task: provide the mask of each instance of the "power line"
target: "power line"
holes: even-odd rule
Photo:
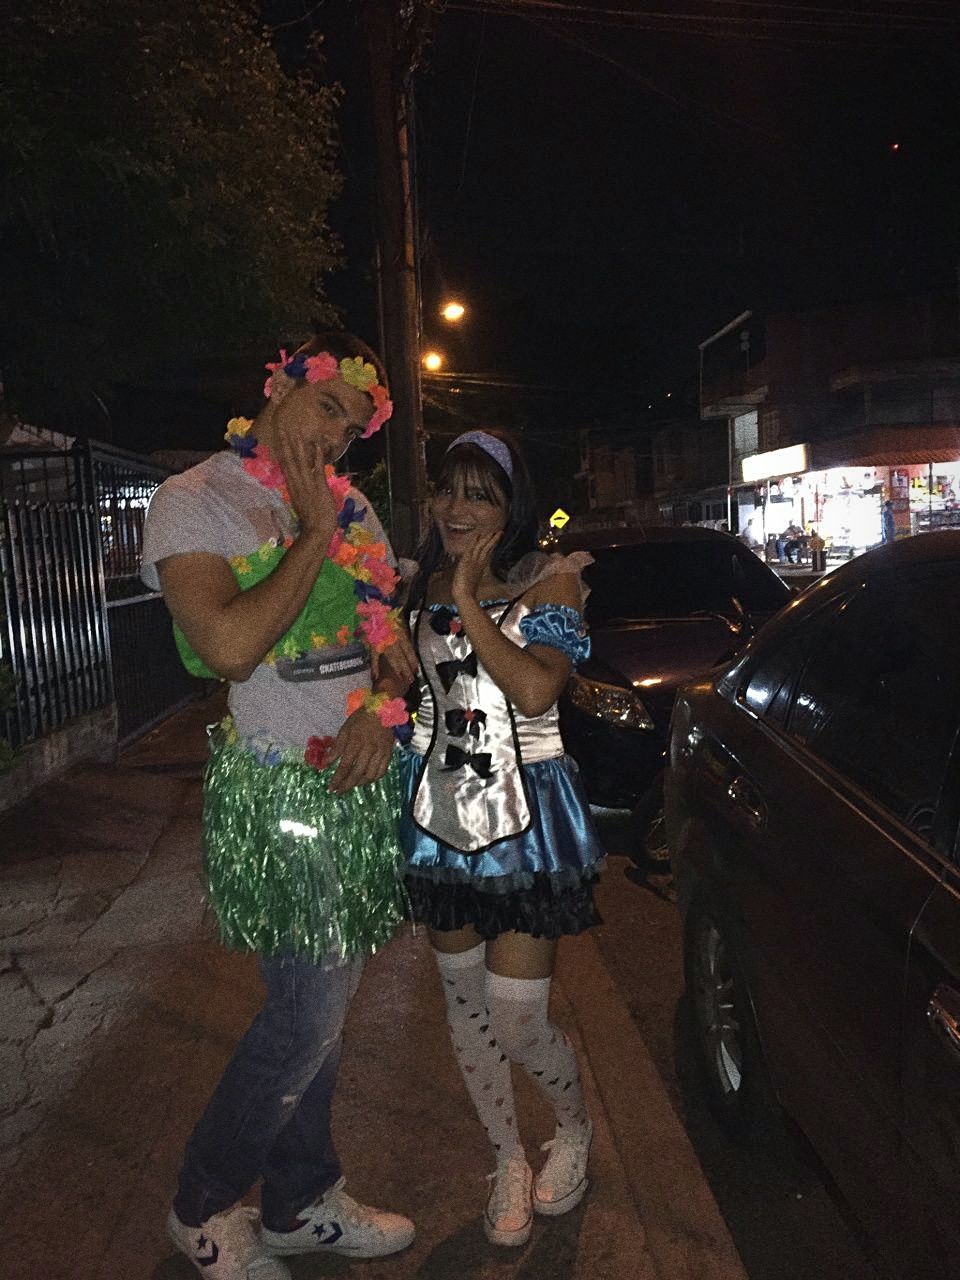
[[[798,48],[820,50],[824,49],[857,51],[865,48],[876,49],[883,47],[880,39],[866,41],[851,34],[845,39],[820,40],[784,35],[767,35],[754,31],[703,30],[688,28],[676,33],[666,26],[632,24],[621,28],[633,32],[646,32],[719,41],[747,41],[763,43],[768,47],[790,52]],[[514,9],[499,9],[491,11],[497,16],[538,23],[546,30],[550,30],[550,20],[541,18],[533,18]],[[447,10],[473,12],[471,5],[463,0],[448,0]],[[616,29],[616,24],[585,21],[577,25],[600,27],[611,30]],[[559,20],[555,25],[560,28]]]
[[[324,7],[325,0],[320,0],[310,9],[304,12],[300,17],[276,23],[267,24],[267,28],[272,35],[275,32],[293,27],[309,21],[320,9]]]
[[[625,75],[643,85],[646,89],[669,102],[680,112],[691,109],[707,116],[712,116],[728,127],[732,126],[739,130],[747,130],[779,145],[785,141],[781,136],[732,114],[689,99],[685,101],[635,69],[604,52],[584,43],[561,29],[553,29],[534,18],[518,16],[533,25],[540,27],[552,36],[620,70]]]
[[[875,39],[866,40],[852,31],[846,32],[839,31],[830,40],[809,36],[793,36],[787,33],[766,34],[756,29],[728,29],[687,27],[675,29],[663,24],[619,23],[586,17],[574,20],[578,26],[600,27],[609,30],[624,30],[726,41],[734,40],[758,42],[787,51],[797,48],[852,50],[882,47],[884,32],[874,32]],[[534,17],[515,6],[498,6],[489,11],[496,16],[539,23],[547,30],[552,23],[558,27],[568,19],[548,17],[541,13]],[[447,9],[453,11],[474,12],[476,7],[467,0],[448,0]]]
[[[481,0],[480,23],[471,95],[466,126],[461,166],[455,198],[459,199],[465,180],[475,105],[477,98],[480,67],[483,50],[487,12],[486,5],[486,0]]]
[[[631,10],[593,6],[576,7],[553,0],[485,0],[491,9],[500,13],[522,16],[524,10],[565,22],[605,26],[624,29],[704,34],[729,28],[730,32],[775,29],[776,35],[784,35],[793,30],[809,35],[867,33],[882,35],[895,32],[910,34],[938,34],[960,30],[960,21],[934,15],[895,13],[872,10],[841,10],[805,8],[797,12],[823,13],[823,17],[797,17],[787,16],[674,13],[654,10]],[[457,9],[470,9],[475,6],[467,0],[446,6]],[[782,15],[784,6],[770,4],[770,8]]]
[[[886,23],[931,25],[935,28],[945,27],[954,28],[960,24],[957,20],[949,21],[941,16],[899,12],[893,13],[875,10],[834,9],[823,7],[796,7],[795,12],[814,13],[824,15],[816,18],[738,14],[682,13],[649,9],[624,9],[592,5],[576,6],[557,0],[487,0],[502,9],[536,9],[564,16],[564,20],[576,21],[580,18],[613,17],[626,23],[655,19],[667,22],[719,23],[737,25],[823,26],[828,27],[854,26],[860,28],[868,25],[871,18],[880,19]],[[786,6],[771,3],[767,0],[743,0],[780,14],[784,14]],[[739,0],[725,0],[732,4]]]
[[[771,10],[781,12],[822,13],[830,16],[847,13],[853,16],[890,16],[881,10],[876,11],[795,3],[790,0],[700,0],[705,3],[738,7],[742,10],[747,8]],[[956,12],[955,0],[934,0],[913,0],[911,8],[915,9],[918,3],[939,4],[947,11]],[[905,20],[938,20],[938,15],[932,14],[908,13],[901,10],[896,16]],[[887,3],[902,5],[903,0],[886,0]],[[873,0],[882,4],[884,0]]]
[[[434,391],[446,390],[453,391],[463,390],[470,391],[480,391],[489,389],[515,391],[527,394],[564,395],[569,393],[570,388],[559,384],[531,383],[520,381],[495,374],[424,373],[422,377],[423,384],[431,386]]]

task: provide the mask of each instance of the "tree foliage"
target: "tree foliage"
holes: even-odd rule
[[[321,293],[324,274],[337,264],[338,248],[326,224],[326,209],[338,190],[335,124],[338,89],[285,75],[266,36],[237,0],[35,0],[6,23],[0,52],[0,361],[8,402],[51,423],[86,403],[109,399],[113,386],[155,373],[181,357],[301,331],[310,317],[334,318]]]

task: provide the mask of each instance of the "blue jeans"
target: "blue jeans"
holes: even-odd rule
[[[262,1176],[263,1221],[271,1230],[284,1229],[299,1212],[338,1180],[342,1173],[330,1132],[331,1104],[341,1052],[343,1022],[363,969],[362,957],[341,964],[335,957],[325,965],[291,957],[260,960],[267,993],[263,1006],[234,1053],[188,1143],[173,1209],[186,1225],[197,1226],[213,1214],[231,1207]]]

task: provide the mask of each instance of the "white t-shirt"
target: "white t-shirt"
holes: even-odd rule
[[[296,532],[289,510],[277,491],[267,489],[245,471],[239,455],[225,450],[183,473],[168,478],[154,493],[146,515],[141,576],[150,589],[160,589],[156,563],[173,555],[203,552],[229,558],[253,554],[268,542],[281,542]],[[239,735],[284,747],[303,747],[311,736],[335,736],[345,720],[347,694],[359,687],[371,687],[369,660],[356,643],[344,648],[329,645],[297,663],[260,664],[246,682],[230,682],[229,704]],[[364,513],[361,522],[377,541],[386,541],[384,531],[370,504],[357,489],[348,492]],[[387,543],[389,563],[397,564]]]

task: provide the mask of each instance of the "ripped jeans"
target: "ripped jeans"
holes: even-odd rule
[[[342,963],[336,956],[323,964],[288,957],[260,960],[267,993],[264,1004],[235,1051],[187,1145],[174,1208],[181,1221],[193,1227],[236,1203],[261,1176],[263,1221],[271,1229],[285,1229],[292,1218],[337,1181],[342,1174],[330,1132],[331,1105],[341,1052],[343,1022],[364,965],[361,957]]]

